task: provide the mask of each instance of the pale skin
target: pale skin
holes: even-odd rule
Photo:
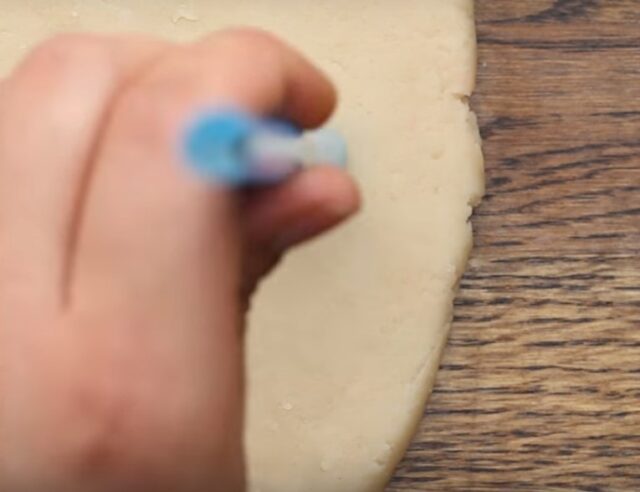
[[[246,483],[242,443],[244,389],[242,339],[246,309],[256,284],[289,248],[323,233],[356,212],[360,198],[348,175],[326,166],[303,172],[271,189],[238,192],[202,182],[181,161],[177,149],[185,122],[201,108],[233,104],[253,112],[286,117],[307,128],[321,125],[331,114],[335,104],[335,90],[323,75],[294,50],[268,34],[251,30],[230,30],[185,46],[145,37],[62,35],[39,46],[0,84],[0,490],[13,492],[174,491],[243,491]]]

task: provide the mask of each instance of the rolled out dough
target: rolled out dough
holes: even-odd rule
[[[456,283],[463,271],[473,238],[468,218],[483,192],[483,164],[476,122],[465,101],[473,89],[475,70],[475,38],[472,0],[0,0],[0,74],[37,41],[60,30],[141,30],[177,39],[188,39],[226,25],[250,24],[273,30],[303,50],[332,76],[339,88],[342,104],[334,122],[347,134],[352,154],[352,170],[363,188],[365,207],[360,217],[345,228],[291,255],[280,270],[261,287],[251,316],[249,345],[247,445],[251,488],[254,492],[358,492],[381,490],[409,442],[430,391],[452,317],[452,305]]]

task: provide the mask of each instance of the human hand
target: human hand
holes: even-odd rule
[[[269,35],[248,29],[221,32],[187,46],[147,38],[64,35],[40,45],[0,86],[0,490],[9,492],[138,491],[231,491],[244,489],[242,449],[243,403],[242,332],[246,305],[255,285],[287,249],[330,228],[356,211],[360,199],[351,180],[337,169],[321,168],[306,171],[273,188],[240,193],[202,183],[180,162],[179,141],[186,121],[204,107],[232,104],[260,114],[276,114],[306,126],[318,126],[331,114],[336,97],[328,81],[297,53]]]

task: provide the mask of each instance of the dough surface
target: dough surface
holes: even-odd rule
[[[249,24],[264,27],[282,35],[322,66],[338,85],[342,103],[333,123],[347,135],[352,156],[351,169],[363,188],[365,208],[357,220],[333,234],[292,254],[275,275],[262,285],[253,308],[247,347],[249,360],[247,446],[252,492],[361,492],[382,490],[411,438],[429,395],[450,325],[456,284],[464,269],[473,239],[468,218],[483,192],[483,164],[476,122],[466,103],[475,79],[475,42],[473,0],[0,0],[0,75],[35,42],[59,30],[144,31],[183,40],[229,25]]]

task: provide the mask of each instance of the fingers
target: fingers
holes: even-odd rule
[[[60,305],[76,207],[86,168],[110,102],[120,87],[133,72],[162,49],[161,43],[140,39],[113,40],[89,35],[66,35],[48,41],[32,52],[10,77],[2,81],[0,89],[0,291],[11,289],[10,297],[27,298],[45,308],[57,309]]]
[[[104,303],[121,303],[133,298],[141,300],[153,292],[153,305],[174,305],[177,292],[188,293],[183,300],[193,303],[186,311],[197,312],[196,303],[206,303],[209,312],[215,310],[224,316],[231,306],[235,306],[240,272],[238,213],[233,195],[200,182],[183,163],[178,152],[181,136],[190,119],[203,109],[232,105],[263,114],[281,114],[303,126],[318,125],[331,114],[335,100],[333,88],[326,79],[298,54],[270,36],[258,31],[234,30],[213,36],[162,59],[121,96],[105,133],[88,199],[78,250],[74,290],[80,303],[83,292],[99,292]],[[221,298],[222,307],[212,305],[211,298]]]
[[[244,287],[245,294],[252,292],[258,280],[272,268],[287,249],[313,238],[334,227],[352,215],[359,209],[360,203],[359,193],[352,179],[342,171],[328,166],[314,168],[304,171],[275,188],[252,192],[245,205],[245,233],[249,250],[245,266]]]

